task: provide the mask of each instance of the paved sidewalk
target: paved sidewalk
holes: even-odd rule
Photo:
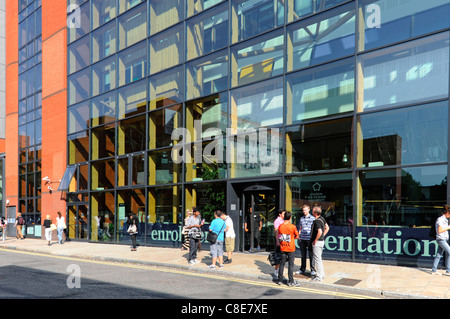
[[[141,246],[134,252],[130,250],[130,246],[126,245],[93,243],[73,241],[66,242],[61,245],[57,243],[48,246],[45,240],[35,239],[16,240],[15,238],[7,238],[5,242],[0,241],[0,249],[12,249],[36,252],[58,256],[82,258],[108,261],[137,263],[183,269],[208,273],[212,272],[225,275],[250,279],[273,280],[273,269],[267,259],[267,253],[234,253],[232,264],[227,264],[222,268],[211,269],[207,267],[211,262],[209,251],[204,250],[198,254],[198,260],[202,262],[192,266],[187,263],[188,253],[177,248],[164,248]],[[311,282],[309,276],[295,275],[296,279],[303,286],[319,288],[320,287],[346,289],[356,292],[373,292],[384,298],[450,298],[450,276],[430,274],[431,269],[358,263],[324,260],[324,266],[327,277],[320,283]],[[296,258],[295,263],[295,271],[299,268],[300,259]],[[287,277],[287,269],[285,269],[285,277]]]

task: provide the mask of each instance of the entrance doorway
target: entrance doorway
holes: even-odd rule
[[[88,203],[78,203],[67,207],[67,230],[69,239],[84,239],[84,240],[88,239]]]
[[[280,187],[282,181],[278,180],[269,180],[249,182],[235,182],[231,184],[229,195],[229,207],[235,207],[235,202],[238,209],[235,214],[235,218],[234,223],[238,222],[236,248],[240,251],[250,251],[254,252],[263,251],[273,251],[275,248],[275,236],[273,224],[278,215],[278,210],[281,206],[282,191]],[[232,208],[230,213],[234,214]]]

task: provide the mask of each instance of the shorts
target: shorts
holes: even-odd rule
[[[215,244],[211,245],[210,244],[210,249],[211,255],[214,259],[214,257],[219,257],[223,256],[223,241],[217,241]]]
[[[225,240],[225,248],[227,252],[231,252],[234,251],[235,245],[235,237],[226,237]]]

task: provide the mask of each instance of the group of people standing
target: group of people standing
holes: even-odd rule
[[[295,240],[299,240],[299,244],[301,253],[301,263],[300,270],[295,273],[300,274],[304,274],[306,270],[307,260],[309,254],[312,281],[322,281],[325,275],[322,259],[322,255],[324,246],[324,238],[330,228],[322,214],[321,206],[314,206],[311,214],[309,205],[306,204],[302,206],[303,211],[303,215],[298,222],[297,227],[291,223],[292,215],[291,211],[280,210],[278,218],[274,221],[274,226],[276,237],[276,253],[280,255],[279,262],[275,267],[275,276],[279,285],[283,284],[283,274],[286,262],[288,262],[288,286],[297,286],[300,284],[294,280],[295,244]]]
[[[214,213],[214,218],[209,227],[209,231],[217,234],[217,238],[216,242],[210,245],[210,250],[212,261],[208,268],[215,269],[217,261],[219,262],[219,267],[223,267],[225,263],[232,263],[232,256],[235,245],[235,233],[232,219],[224,212],[217,210]],[[183,246],[185,249],[189,249],[188,263],[192,265],[200,263],[197,259],[197,254],[199,250],[199,246],[203,237],[203,233],[201,229],[204,224],[205,220],[200,218],[200,212],[198,208],[194,207],[191,211],[187,210],[187,216],[183,233],[185,238]],[[224,243],[227,254],[227,258],[225,261],[223,257],[224,251]]]

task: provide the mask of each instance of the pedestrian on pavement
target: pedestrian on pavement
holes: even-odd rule
[[[131,213],[128,218],[127,221],[127,223],[129,227],[133,225],[135,226],[133,231],[129,231],[128,233],[130,234],[132,242],[132,247],[131,251],[136,251],[137,249],[137,236],[138,232],[139,220],[136,214],[135,213]]]
[[[56,227],[59,244],[62,244],[63,242],[63,233],[66,228],[65,218],[60,214],[62,213],[58,211],[57,214],[58,215],[56,218]]]
[[[1,217],[0,222],[0,226],[2,230],[2,240],[4,243],[5,239],[6,233],[6,228],[7,224],[4,218],[5,217]]]
[[[244,223],[244,227],[245,231],[248,235],[250,247],[249,251],[254,253],[254,248],[256,248],[259,252],[260,248],[260,239],[262,227],[262,220],[260,215],[257,211],[253,213],[252,207],[250,207],[249,212],[247,216],[246,222]],[[252,225],[253,231],[253,247],[252,244],[252,229],[248,229],[252,226],[249,225]]]
[[[47,241],[49,246],[51,245],[52,235],[52,227],[51,229],[52,222],[50,218],[50,215],[46,215],[46,218],[43,223],[45,238]]]
[[[449,237],[448,229],[450,231],[449,223],[448,219],[450,218],[450,210],[448,206],[449,205],[445,205],[443,214],[438,218],[435,223],[436,231],[436,240],[439,248],[434,259],[431,273],[439,275],[442,273],[438,273],[437,270],[440,260],[444,254],[444,250],[446,255],[445,262],[446,271],[445,275],[450,275],[450,247],[448,243]]]
[[[288,261],[288,286],[297,286],[300,284],[295,281],[293,276],[294,272],[295,250],[295,241],[299,236],[297,229],[291,222],[292,215],[290,211],[286,211],[284,214],[284,222],[278,228],[278,237],[280,245],[281,255],[281,260],[279,269],[278,274],[278,280],[277,282],[280,286],[283,281],[283,274],[286,261]]]
[[[280,260],[281,256],[280,243],[279,244],[278,233],[278,229],[280,225],[284,223],[284,218],[285,210],[281,208],[278,212],[278,216],[276,220],[274,221],[274,225],[275,245],[275,261]],[[278,273],[280,265],[278,262],[274,267],[275,267],[274,274],[275,278],[278,278]]]
[[[222,216],[221,217],[225,222],[226,226],[225,233],[225,247],[227,254],[227,259],[223,262],[226,263],[232,263],[232,257],[235,246],[235,239],[236,235],[235,233],[233,221],[228,215],[226,212],[222,212]]]
[[[200,211],[195,206],[193,209],[193,214],[189,217],[187,221],[186,226],[188,230],[188,235],[190,239],[189,246],[189,253],[188,262],[192,265],[200,262],[196,259],[199,245],[199,243],[202,237],[201,228],[204,223],[204,220],[200,221]]]
[[[316,270],[316,276],[311,280],[316,281],[321,281],[325,278],[325,273],[322,259],[322,255],[324,246],[324,238],[328,231],[329,227],[325,219],[321,215],[323,210],[318,206],[314,206],[313,211],[313,215],[315,218],[312,225],[311,236],[313,252],[313,264]]]
[[[217,240],[214,244],[210,244],[210,251],[212,258],[212,263],[208,268],[215,269],[216,267],[216,261],[219,260],[219,267],[222,268],[223,266],[223,250],[224,236],[224,232],[226,228],[226,222],[221,218],[222,214],[221,210],[214,211],[215,219],[210,223],[209,231],[218,234]]]
[[[16,233],[16,238],[22,240],[24,239],[22,231],[22,228],[25,224],[25,220],[22,216],[20,212],[19,212],[16,219],[15,223]]]
[[[183,222],[184,224],[182,230],[182,250],[189,250],[189,242],[190,240],[188,234],[188,230],[186,226],[187,221],[192,214],[192,210],[188,209],[187,208],[185,218]]]
[[[302,207],[303,212],[303,216],[299,219],[298,228],[300,236],[298,241],[300,249],[301,255],[301,263],[300,270],[295,273],[298,274],[304,274],[306,270],[307,261],[307,257],[309,254],[310,264],[311,276],[316,276],[316,273],[313,262],[313,251],[311,237],[311,229],[313,222],[316,219],[310,213],[310,205],[306,204]]]

